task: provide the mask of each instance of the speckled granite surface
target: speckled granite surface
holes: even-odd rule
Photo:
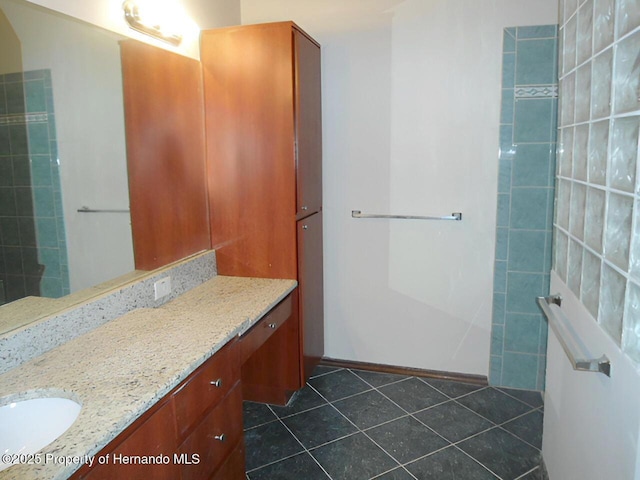
[[[35,321],[4,334],[0,334],[0,373],[3,373],[103,324],[136,309],[157,307],[212,278],[217,274],[215,252],[209,251],[188,258],[151,272],[146,272],[142,275],[133,273],[104,284],[51,301],[60,306],[53,314]],[[171,294],[158,300],[154,300],[154,282],[169,275],[173,284]],[[13,307],[12,303],[1,308]]]
[[[217,276],[171,302],[155,309],[138,309],[105,324],[0,376],[0,402],[37,397],[44,392],[48,396],[63,396],[81,402],[83,407],[77,420],[65,434],[40,452],[58,457],[94,455],[140,415],[165,395],[234,336],[246,330],[296,287],[296,281]],[[75,463],[67,466],[50,463],[42,465],[17,465],[0,472],[0,480],[65,479],[82,465]]]

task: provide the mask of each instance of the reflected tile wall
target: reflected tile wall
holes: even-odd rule
[[[10,247],[3,248],[0,257],[0,272],[4,277],[6,300],[14,300],[29,295],[36,295],[56,298],[70,293],[67,255],[58,162],[51,76],[49,70],[36,70],[0,76],[0,87],[4,87],[4,93],[0,97],[0,228],[1,243]],[[19,267],[23,273],[19,279],[15,274]]]
[[[501,148],[499,162],[498,220],[497,231],[490,379],[491,385],[542,390],[544,386],[547,326],[535,302],[535,297],[547,293],[551,258],[556,140],[557,96],[557,25],[506,28],[504,32],[503,81],[501,123]],[[572,129],[563,134],[559,162],[570,177],[573,171],[574,137]],[[567,227],[570,218],[568,205],[571,197],[571,182],[566,182],[557,194],[567,205],[567,209],[556,212],[557,219]],[[555,260],[567,266],[568,239],[566,235],[554,240],[562,246]],[[588,146],[588,129],[578,146],[586,153]],[[566,105],[563,115],[574,120],[574,108]],[[585,179],[588,173],[586,160],[580,168]],[[566,83],[575,89],[575,80],[572,76]],[[581,27],[585,28],[592,20],[586,16]],[[576,51],[568,63],[575,65]],[[590,75],[581,79],[590,83]]]
[[[640,180],[637,176],[640,128],[640,5],[637,0],[576,0],[565,3],[560,12],[560,34],[563,39],[562,49],[559,53],[565,61],[560,77],[560,101],[562,114],[559,121],[559,139],[573,141],[570,169],[563,151],[558,151],[557,181],[562,188],[557,197],[554,229],[555,241],[554,270],[566,283],[586,307],[596,321],[630,358],[640,364]],[[584,135],[588,130],[588,149],[584,152]],[[583,170],[586,162],[588,175],[585,181]],[[581,197],[586,190],[586,201]]]

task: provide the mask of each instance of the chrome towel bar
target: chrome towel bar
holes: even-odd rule
[[[82,206],[81,208],[77,210],[77,212],[82,213],[130,213],[130,210],[126,209],[92,209],[86,206]]]
[[[558,294],[546,297],[537,297],[537,302],[547,319],[549,324],[555,333],[574,370],[602,373],[609,377],[611,376],[611,369],[610,360],[604,355],[596,359],[580,358],[586,356],[585,350],[580,344],[573,331],[569,325],[569,321],[560,309],[562,300],[561,296]]]
[[[404,219],[427,220],[449,220],[462,221],[462,213],[458,212],[454,212],[449,216],[421,216],[399,215],[371,214],[364,214],[359,210],[352,210],[352,218],[371,218],[394,219]]]

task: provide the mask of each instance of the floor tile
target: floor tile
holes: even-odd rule
[[[277,420],[277,418],[273,412],[269,408],[266,404],[245,401],[243,404],[243,420],[244,430]]]
[[[500,477],[506,479],[515,479],[531,470],[539,464],[539,451],[523,442],[516,437],[498,427],[464,441],[458,444],[460,448]]]
[[[430,386],[415,377],[379,388],[379,391],[410,413],[412,413],[448,400],[448,398]]]
[[[377,391],[371,390],[333,403],[333,405],[359,428],[364,429],[398,418],[406,414],[404,411]]]
[[[519,401],[493,388],[488,388],[472,393],[457,400],[460,403],[486,418],[498,424],[508,421],[531,410],[531,408]]]
[[[278,406],[272,405],[271,408],[276,415],[281,418],[305,411],[322,405],[327,403],[318,393],[308,386],[306,386],[297,393],[287,406]]]
[[[456,398],[484,388],[483,386],[459,382],[425,378],[420,379],[437,389],[441,392],[452,398]]]
[[[448,445],[448,442],[430,430],[412,417],[407,416],[368,430],[366,432],[376,443],[399,462],[402,464],[406,463],[433,452]]]
[[[244,402],[245,442],[247,446],[246,463],[249,480],[279,479],[330,480],[409,480],[413,479],[462,480],[539,480],[539,449],[541,442],[544,411],[543,400],[539,392],[513,389],[486,387],[450,381],[321,366],[316,369],[309,385],[299,392],[287,407],[271,406],[250,402]]]
[[[337,367],[321,365],[318,365],[314,370],[310,376],[310,378],[311,378],[322,375],[342,369],[341,367]]]
[[[371,387],[354,374],[348,370],[339,370],[331,373],[310,379],[308,383],[312,386],[324,397],[330,402],[372,389]]]
[[[432,407],[414,414],[417,419],[424,423],[451,442],[455,443],[470,436],[481,432],[494,426],[494,424],[483,418],[452,400],[443,404]]]
[[[388,472],[374,478],[373,480],[415,480],[404,468],[400,467]]]
[[[515,419],[502,425],[503,428],[516,435],[521,439],[535,447],[541,450],[542,443],[543,421],[543,415],[540,411],[537,410]]]
[[[537,468],[520,477],[519,476],[517,480],[543,480],[539,468]]]
[[[452,446],[409,464],[405,467],[419,480],[490,480],[497,479],[497,477],[455,447]]]
[[[315,449],[310,452],[327,472],[333,480],[350,480],[369,479],[393,468],[398,464],[362,433],[358,433]]]
[[[353,433],[358,429],[353,425],[329,404],[315,409],[285,418],[282,420],[285,424],[302,443],[305,447],[309,449]]]
[[[303,447],[300,444],[291,434],[280,421],[277,421],[245,431],[246,459],[246,468],[248,471],[295,454],[303,451]]]
[[[405,375],[387,373],[375,372],[359,370],[352,370],[356,375],[374,387],[380,387],[384,385],[406,379],[409,377]]]
[[[308,453],[305,452],[294,456],[251,472],[248,475],[250,480],[328,480],[330,479],[317,463]]]
[[[544,403],[543,398],[541,392],[524,390],[513,389],[507,388],[501,388],[497,389],[505,393],[522,401],[535,408],[542,407]]]

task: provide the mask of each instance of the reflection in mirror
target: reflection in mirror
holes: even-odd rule
[[[29,295],[56,298],[90,287],[134,270],[128,194],[120,54],[117,35],[20,0],[0,0],[0,196],[0,305]],[[84,206],[92,210],[119,210],[119,212],[79,212]],[[4,311],[10,310],[0,307],[0,326]]]

